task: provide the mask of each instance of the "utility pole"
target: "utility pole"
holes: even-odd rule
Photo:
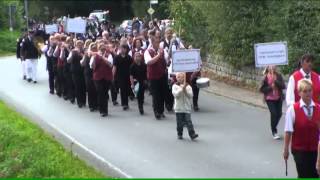
[[[24,0],[25,15],[26,21],[26,25],[27,31],[29,28],[29,24],[28,11],[28,4],[27,0]]]
[[[12,24],[12,7],[10,3],[9,8],[9,27],[10,25],[9,30],[12,31],[13,31]]]

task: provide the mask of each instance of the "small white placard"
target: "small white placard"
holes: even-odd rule
[[[78,33],[85,33],[86,31],[86,20],[85,20],[78,18],[68,18],[67,21],[67,32]]]
[[[172,52],[172,72],[194,72],[199,70],[200,68],[201,62],[200,53],[200,49],[193,49],[189,50],[177,50]]]
[[[262,43],[256,44],[254,45],[255,55],[255,63],[256,67],[262,67],[270,65],[288,65],[288,55],[287,42],[273,42],[269,43]]]
[[[45,31],[47,34],[51,34],[57,32],[58,32],[58,25],[56,24],[51,24],[49,25],[45,25]]]

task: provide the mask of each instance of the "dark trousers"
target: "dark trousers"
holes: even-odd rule
[[[298,151],[292,150],[292,153],[295,161],[298,174],[298,178],[319,178],[319,176],[317,173],[316,167],[317,155],[317,151],[312,152]]]
[[[139,89],[137,93],[137,97],[139,109],[143,108],[144,99],[145,85],[143,81],[141,82],[139,82]]]
[[[129,80],[125,79],[126,80],[118,80],[119,84],[120,91],[121,101],[121,105],[124,106],[128,106],[128,100],[129,94],[131,90],[129,83]]]
[[[166,76],[163,76],[163,77],[157,80],[150,80],[150,86],[152,97],[153,109],[155,116],[157,116],[164,113],[164,101],[166,94],[167,89]]]
[[[108,92],[111,85],[111,81],[103,80],[96,80],[94,81],[97,92],[99,110],[101,114],[108,114]]]
[[[194,107],[198,107],[198,103],[199,91],[200,90],[197,85],[196,82],[197,78],[195,78],[191,80],[191,85],[193,92],[193,105]]]
[[[72,73],[72,79],[74,84],[75,90],[75,94],[77,102],[77,103],[79,107],[87,105],[86,104],[86,88],[85,83],[84,76],[82,72],[74,72],[76,73]]]
[[[76,101],[75,100],[75,89],[74,84],[72,78],[72,73],[70,71],[70,66],[69,64],[65,64],[64,71],[64,76],[66,84],[67,94],[68,99],[72,102]]]
[[[186,126],[188,130],[188,132],[190,136],[194,134],[195,134],[195,133],[192,121],[191,120],[191,114],[189,113],[176,113],[177,128],[177,132],[178,136],[182,136],[183,134],[183,130],[184,126]]]
[[[66,85],[63,71],[63,67],[57,67],[56,83],[56,91],[59,96],[64,95],[65,95],[65,83]]]
[[[271,122],[271,129],[273,136],[276,132],[277,134],[277,126],[281,118],[282,114],[282,100],[280,99],[278,100],[266,100],[267,105],[270,112]]]
[[[117,81],[113,81],[111,84],[110,90],[111,94],[112,102],[116,102],[117,100],[117,96],[119,92],[118,84]]]
[[[97,96],[97,92],[95,87],[94,82],[92,79],[92,76],[86,75],[85,75],[86,91],[87,89],[88,97],[88,104],[90,109],[96,109],[98,106]]]
[[[173,82],[170,81],[172,80],[167,79],[169,78],[165,78],[166,83],[166,87],[165,90],[166,88],[165,94],[166,92],[165,99],[165,106],[168,111],[172,111],[174,102],[174,97],[172,93],[172,88]],[[167,77],[167,75],[165,76]]]
[[[53,60],[49,58],[48,60],[47,58],[47,67],[49,79],[48,78],[49,84],[49,88],[51,92],[54,92],[55,86],[55,82],[54,84],[55,80],[56,71],[55,68],[56,70],[56,65],[54,61]]]

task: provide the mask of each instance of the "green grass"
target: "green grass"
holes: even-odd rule
[[[18,31],[14,31],[10,32],[9,30],[5,30],[1,29],[0,32],[0,56],[3,56],[14,55],[16,51],[16,41],[19,36],[20,36],[20,32]]]
[[[47,134],[41,129],[37,125],[33,124],[28,120],[9,108],[2,102],[0,100],[0,178],[103,178],[103,175],[87,165],[82,161],[76,157],[70,152],[65,150],[62,145],[55,141],[51,136]]]

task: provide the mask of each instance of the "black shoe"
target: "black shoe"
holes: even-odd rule
[[[61,97],[62,96],[61,93],[56,93],[58,97]]]
[[[75,100],[70,100],[70,101],[73,105],[75,102]]]
[[[63,99],[67,101],[68,99],[68,97],[67,96],[63,96]]]
[[[134,96],[130,96],[129,98],[132,102],[135,98]]]
[[[113,101],[113,105],[115,106],[119,104],[118,103],[117,101]]]
[[[195,133],[191,135],[190,136],[191,140],[196,140],[194,139],[198,138],[199,135]]]
[[[38,83],[36,82],[38,81],[33,81],[34,84]]]
[[[195,112],[199,111],[199,107],[198,106],[194,106],[194,111],[197,111]]]
[[[123,106],[123,110],[128,110],[130,108],[127,106]]]
[[[100,113],[101,118],[102,117],[104,117],[108,116],[108,113]]]
[[[26,75],[24,75],[23,78],[23,80],[26,80]]]
[[[33,79],[28,79],[26,80],[30,83],[32,80]]]
[[[55,93],[53,92],[55,91],[51,90],[48,92],[53,95]]]
[[[144,110],[141,108],[139,108],[139,111],[142,116],[144,114]]]
[[[183,139],[183,136],[182,135],[178,135],[178,139],[181,140]]]
[[[96,111],[96,108],[90,108],[90,112],[92,112]]]
[[[161,118],[165,118],[166,116],[163,114],[160,115]]]
[[[161,119],[161,115],[160,114],[156,114],[155,117],[158,121],[159,120]]]

